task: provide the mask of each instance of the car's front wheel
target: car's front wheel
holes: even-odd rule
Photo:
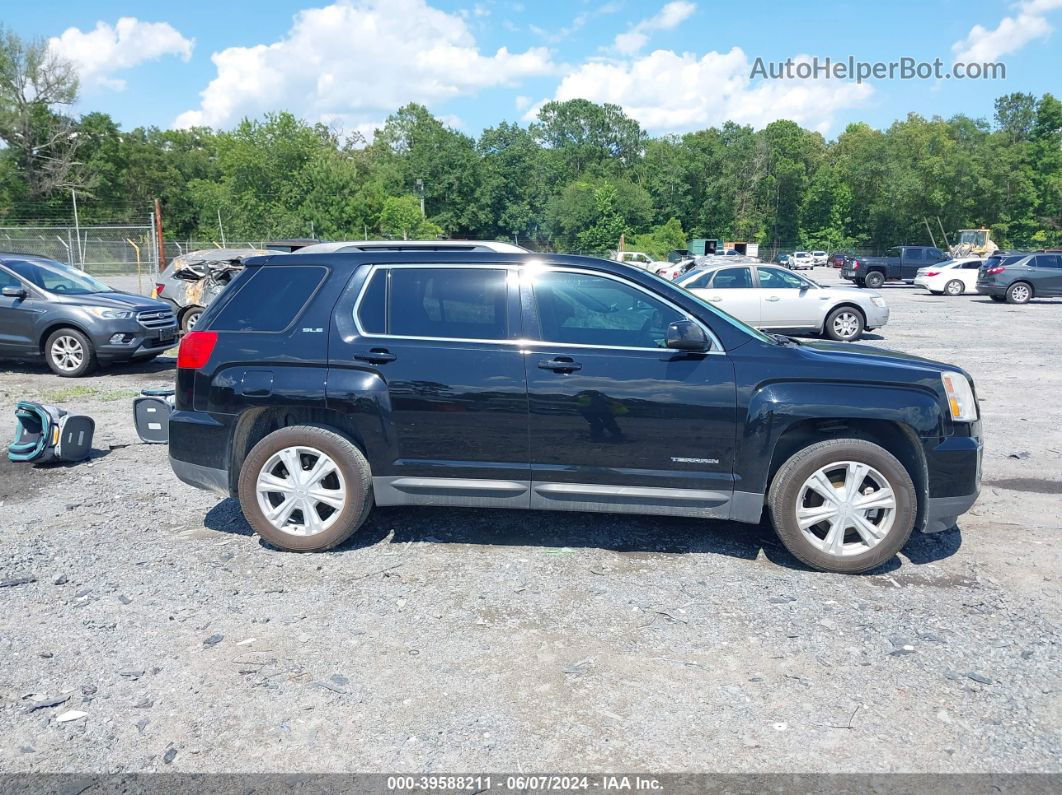
[[[1033,296],[1033,292],[1031,286],[1024,282],[1016,282],[1007,289],[1005,299],[1007,303],[1016,304],[1023,304],[1028,303]]]
[[[254,446],[242,466],[238,487],[239,498],[244,515],[256,532],[275,546],[292,551],[317,551],[331,548],[343,542],[363,524],[372,506],[371,473],[365,457],[349,440],[330,430],[313,426],[291,426],[271,433]]]
[[[97,366],[95,350],[91,341],[84,333],[72,328],[63,328],[55,331],[45,340],[44,351],[45,359],[51,370],[61,377],[80,377],[91,373]]]
[[[843,306],[832,311],[827,318],[824,327],[825,334],[831,339],[844,342],[858,340],[863,333],[865,326],[865,318],[859,310],[849,306]]]
[[[949,296],[957,296],[962,295],[965,290],[965,286],[962,281],[953,279],[947,282],[944,288],[944,293]]]
[[[917,510],[917,495],[911,476],[897,458],[880,446],[862,439],[842,438],[819,442],[797,452],[780,467],[770,485],[768,506],[775,530],[786,548],[799,560],[819,570],[841,573],[860,573],[877,567],[893,557],[907,541],[913,529]]]

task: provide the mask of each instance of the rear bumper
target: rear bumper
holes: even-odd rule
[[[231,492],[229,465],[231,458],[230,446],[235,415],[222,415],[191,411],[175,411],[170,415],[169,428],[169,456],[171,468],[180,480],[193,486],[228,496]]]
[[[982,283],[978,282],[976,286],[977,292],[980,294],[986,295],[1005,296],[1007,287],[1003,285]]]

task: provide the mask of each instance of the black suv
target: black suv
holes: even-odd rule
[[[175,410],[170,423],[170,465],[184,482],[238,497],[248,521],[268,542],[293,551],[334,547],[360,527],[373,505],[468,506],[655,514],[760,522],[765,506],[784,545],[806,564],[825,570],[856,573],[880,565],[904,545],[913,529],[944,530],[972,505],[978,493],[981,451],[979,412],[971,379],[957,368],[906,355],[846,344],[801,342],[756,331],[665,280],[621,264],[585,257],[497,253],[365,252],[254,257],[180,344]]]
[[[42,358],[58,376],[77,377],[89,374],[99,364],[153,359],[175,345],[177,328],[175,314],[162,302],[114,290],[106,284],[81,271],[50,259],[20,254],[0,254],[0,358],[36,360]]]

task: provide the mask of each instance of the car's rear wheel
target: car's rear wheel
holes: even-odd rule
[[[947,282],[944,288],[944,293],[949,296],[957,296],[962,295],[965,290],[965,286],[962,281],[953,279]]]
[[[782,542],[793,555],[806,564],[820,570],[841,573],[860,573],[877,567],[893,557],[907,541],[913,529],[917,510],[917,495],[911,476],[897,459],[885,449],[866,440],[848,438],[823,441],[800,450],[781,466],[770,484],[768,506],[774,527]]]
[[[865,318],[859,310],[849,306],[842,306],[832,311],[827,318],[824,327],[825,334],[831,339],[838,341],[853,341],[859,339],[865,329]]]
[[[255,445],[242,466],[238,487],[239,498],[245,517],[258,534],[277,547],[293,551],[317,551],[331,548],[343,542],[363,524],[372,506],[371,474],[368,463],[360,451],[348,440],[335,432],[314,426],[291,426],[271,433]]]
[[[204,310],[204,307],[193,306],[185,310],[181,316],[181,329],[186,332],[193,330]]]
[[[1033,292],[1031,286],[1024,282],[1016,282],[1007,289],[1005,300],[1009,303],[1014,304],[1026,304],[1033,296]]]
[[[865,278],[865,286],[872,289],[876,289],[882,286],[885,281],[885,277],[881,272],[875,271],[870,271]]]
[[[90,373],[97,368],[96,354],[91,340],[80,331],[70,328],[63,328],[55,331],[45,340],[44,351],[45,359],[51,370],[61,377],[80,377]]]

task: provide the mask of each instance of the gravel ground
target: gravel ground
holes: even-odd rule
[[[34,468],[0,461],[0,770],[11,772],[499,771],[1062,771],[1059,641],[1062,430],[1056,397],[1062,392],[1062,302],[1035,301],[1024,307],[1001,306],[979,297],[941,298],[904,286],[886,286],[893,321],[871,343],[956,362],[974,374],[982,400],[986,446],[982,498],[956,531],[913,538],[898,558],[872,575],[849,577],[807,572],[762,528],[670,518],[412,508],[376,510],[361,533],[335,552],[311,555],[279,553],[252,536],[235,503],[180,485],[169,471],[164,447],[139,444],[131,422],[131,399],[141,388],[171,383],[173,360],[110,369],[80,381],[60,380],[41,367],[5,365],[0,372],[0,416],[10,417],[17,399],[42,399],[92,414],[98,423],[94,459],[68,467]]]

